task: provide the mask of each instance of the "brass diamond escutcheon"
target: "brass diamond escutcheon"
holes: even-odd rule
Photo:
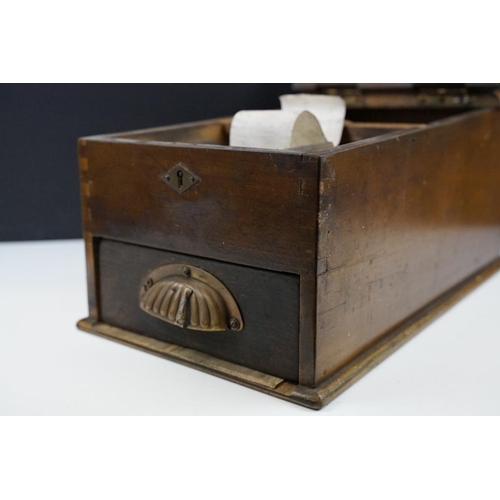
[[[161,177],[164,182],[171,187],[176,191],[181,194],[199,182],[200,178],[191,172],[186,166],[181,163],[178,163],[165,173],[163,173]]]

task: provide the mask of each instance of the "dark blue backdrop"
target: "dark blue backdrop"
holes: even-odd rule
[[[290,84],[2,84],[0,91],[0,241],[76,238],[81,236],[80,211],[76,143],[77,137],[151,127],[230,115],[242,109],[263,109],[279,107],[278,96],[290,91]]]

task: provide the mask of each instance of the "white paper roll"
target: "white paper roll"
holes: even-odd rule
[[[270,149],[284,149],[327,142],[320,124],[315,116],[307,111],[264,110],[266,111],[241,111],[235,114],[232,121],[230,132],[230,146]]]
[[[346,111],[346,106],[345,102],[341,97],[337,96],[310,94],[290,94],[280,96],[281,108],[285,111],[291,111],[295,112],[308,111],[312,113],[319,121],[324,134],[328,142],[332,142],[334,146],[339,146],[343,130]]]

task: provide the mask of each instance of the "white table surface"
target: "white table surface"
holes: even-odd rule
[[[0,243],[0,415],[314,415],[500,415],[500,272],[486,282],[320,412],[315,412],[198,371],[78,330],[75,325],[77,320],[87,316],[84,249],[82,240],[15,243]]]

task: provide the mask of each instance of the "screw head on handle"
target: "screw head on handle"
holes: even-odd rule
[[[233,317],[234,318],[230,318],[229,323],[230,328],[233,330],[238,330],[240,326],[239,320]]]

